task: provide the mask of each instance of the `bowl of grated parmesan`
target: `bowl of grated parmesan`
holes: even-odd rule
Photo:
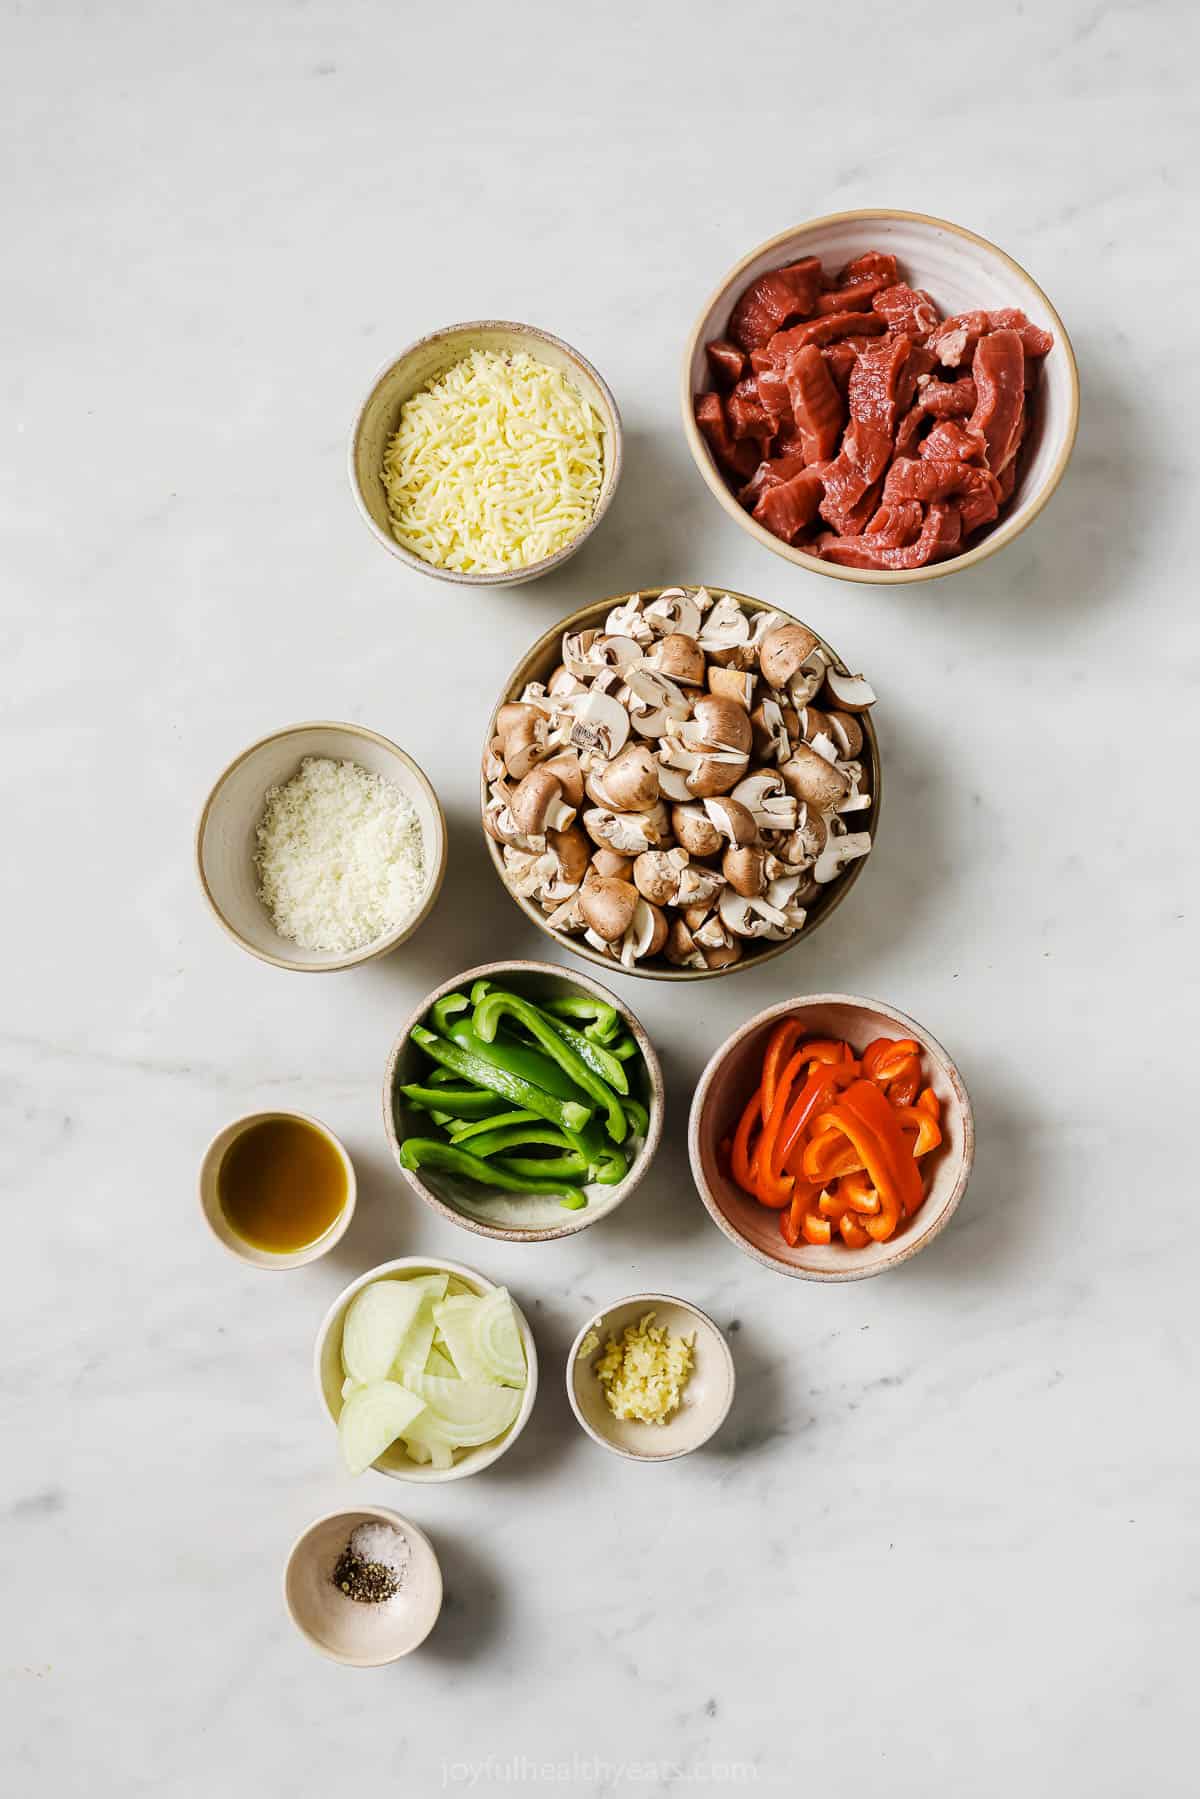
[[[533,326],[488,319],[446,327],[418,340],[379,373],[355,419],[348,462],[352,491],[368,529],[391,554],[426,576],[470,586],[516,585],[540,577],[574,554],[599,523],[611,502],[621,469],[622,429],[615,398],[597,370],[569,344]]]
[[[434,907],[444,874],[447,854],[445,820],[434,789],[419,766],[396,744],[363,726],[314,721],[277,731],[247,747],[222,773],[206,800],[196,834],[196,859],[202,891],[218,922],[243,949],[276,967],[310,973],[347,968],[390,952],[412,935]]]

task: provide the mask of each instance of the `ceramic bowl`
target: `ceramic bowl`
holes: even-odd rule
[[[723,1424],[733,1402],[736,1374],[727,1341],[711,1317],[687,1301],[664,1294],[646,1293],[628,1297],[593,1315],[579,1331],[569,1353],[565,1377],[569,1400],[580,1426],[599,1445],[629,1459],[644,1462],[668,1461],[686,1455],[708,1441]],[[611,1336],[619,1340],[623,1331],[652,1311],[655,1325],[665,1327],[671,1336],[694,1334],[694,1365],[677,1412],[663,1425],[617,1419],[611,1411],[593,1367]],[[590,1332],[600,1339],[597,1347],[585,1355],[579,1353]]]
[[[327,1311],[317,1332],[314,1356],[314,1370],[319,1400],[335,1427],[341,1412],[343,1376],[341,1357],[342,1330],[347,1308],[360,1290],[375,1281],[389,1276],[447,1272],[481,1297],[498,1285],[472,1269],[450,1260],[404,1256],[373,1267],[344,1289]],[[538,1357],[533,1335],[515,1297],[513,1305],[525,1352],[528,1378],[517,1417],[507,1431],[494,1441],[459,1452],[452,1469],[442,1470],[410,1461],[402,1445],[395,1445],[373,1464],[374,1471],[394,1479],[429,1484],[459,1480],[483,1471],[508,1450],[524,1428],[532,1411],[538,1383]]]
[[[434,906],[444,876],[447,850],[445,821],[437,795],[423,772],[407,753],[380,734],[354,724],[313,721],[277,731],[250,745],[224,770],[208,796],[197,828],[196,859],[203,894],[220,925],[244,950],[275,967],[300,972],[324,972],[352,967],[390,952],[414,934]],[[422,827],[425,861],[425,885],[414,911],[391,931],[352,953],[330,953],[305,949],[280,936],[258,894],[255,863],[256,831],[263,815],[267,789],[295,777],[303,759],[314,756],[351,761],[393,783],[412,802]]]
[[[352,1667],[375,1667],[401,1659],[424,1642],[439,1617],[444,1587],[437,1557],[429,1538],[416,1524],[387,1509],[366,1507],[330,1513],[314,1521],[297,1539],[289,1553],[284,1576],[284,1602],[295,1627],[321,1653],[333,1660]],[[376,1604],[351,1600],[333,1583],[333,1571],[353,1531],[360,1525],[378,1522],[392,1526],[406,1537],[411,1552],[401,1591],[390,1600]]]
[[[743,257],[723,278],[703,308],[688,339],[683,360],[681,398],[685,436],[700,473],[718,502],[743,531],[792,564],[835,579],[882,585],[926,581],[969,568],[998,551],[1020,534],[1051,498],[1065,471],[1075,440],[1079,406],[1078,373],[1072,347],[1061,318],[1032,277],[1001,249],[975,233],[941,219],[904,211],[862,210],[828,215],[778,234]],[[752,518],[728,488],[695,422],[693,397],[713,386],[705,355],[705,344],[724,333],[733,305],[749,283],[760,274],[815,253],[833,270],[871,249],[894,253],[909,284],[929,291],[944,316],[975,309],[1020,308],[1036,324],[1053,332],[1055,342],[1042,368],[1030,432],[1022,449],[1018,485],[998,520],[957,557],[911,570],[867,570],[838,566],[783,542]]]
[[[199,1195],[203,1216],[216,1239],[239,1260],[261,1269],[289,1269],[312,1263],[333,1248],[344,1235],[355,1212],[357,1192],[356,1175],[348,1152],[336,1135],[317,1119],[296,1112],[266,1111],[243,1116],[223,1128],[212,1140],[202,1160],[199,1177]],[[341,1158],[346,1178],[346,1200],[340,1212],[322,1236],[297,1251],[277,1253],[262,1249],[241,1238],[227,1221],[219,1199],[219,1173],[225,1155],[236,1140],[251,1126],[281,1117],[301,1121],[320,1133]]]
[[[426,1204],[453,1223],[481,1235],[513,1242],[541,1242],[570,1236],[609,1216],[639,1185],[656,1153],[661,1136],[665,1101],[660,1060],[640,1022],[615,994],[587,977],[547,964],[523,960],[479,965],[438,986],[423,999],[403,1025],[389,1056],[383,1087],[384,1124],[391,1150],[407,1183]],[[509,1195],[498,1189],[477,1189],[443,1170],[406,1168],[400,1159],[400,1147],[406,1136],[429,1134],[429,1116],[413,1109],[398,1089],[417,1080],[430,1064],[410,1035],[438,999],[454,990],[466,991],[478,979],[487,979],[537,1003],[551,996],[587,993],[613,1006],[639,1045],[644,1066],[641,1089],[633,1094],[648,1108],[649,1131],[623,1181],[610,1186],[589,1185],[587,1206],[577,1211],[565,1210],[554,1196]]]
[[[974,1125],[970,1101],[959,1071],[943,1046],[915,1020],[882,1002],[843,994],[820,994],[787,1000],[753,1016],[715,1052],[696,1087],[689,1123],[689,1149],[693,1178],[715,1223],[733,1243],[762,1264],[784,1274],[812,1280],[845,1281],[875,1276],[912,1258],[946,1227],[966,1188],[974,1160]],[[829,1245],[787,1245],[779,1229],[779,1215],[742,1192],[724,1170],[719,1146],[729,1139],[757,1082],[770,1029],[785,1015],[803,1018],[806,1036],[842,1038],[860,1052],[875,1037],[912,1037],[922,1045],[928,1081],[941,1103],[943,1144],[921,1163],[929,1188],[917,1215],[887,1241],[852,1250],[836,1239]]]
[[[507,321],[479,320],[446,327],[415,341],[379,373],[359,411],[352,433],[349,456],[350,483],[359,511],[376,541],[398,560],[425,576],[467,587],[515,586],[534,580],[569,560],[596,529],[611,503],[622,468],[622,425],[615,398],[598,371],[572,345],[536,327]],[[567,375],[599,414],[605,428],[605,466],[601,489],[592,518],[580,533],[556,553],[520,569],[471,574],[433,565],[401,546],[392,533],[382,475],[385,446],[396,429],[403,404],[427,384],[438,379],[473,349],[505,354],[522,351]]]
[[[484,841],[499,878],[512,899],[538,929],[569,952],[610,973],[619,972],[640,978],[667,981],[713,980],[746,971],[807,941],[848,895],[871,860],[871,855],[854,860],[810,907],[803,930],[782,942],[747,940],[741,961],[721,969],[675,968],[661,959],[651,964],[637,963],[627,970],[593,948],[582,938],[551,928],[540,905],[511,891],[506,882],[502,847],[484,830]],[[622,594],[581,607],[542,635],[516,666],[498,697],[488,724],[482,755],[494,737],[496,716],[503,705],[518,699],[529,682],[546,681],[560,662],[563,633],[603,627],[607,614],[630,595]],[[855,828],[877,833],[883,795],[880,747],[871,712],[858,716],[865,740],[861,755],[873,804]],[[716,595],[729,594],[750,612],[772,611],[799,623],[768,603],[719,585],[708,587]],[[815,628],[807,625],[826,651],[835,670],[853,673]],[[481,829],[488,798],[487,777],[481,770],[480,785]],[[647,602],[668,590],[663,586],[637,589]],[[686,593],[698,592],[697,584],[683,586]]]

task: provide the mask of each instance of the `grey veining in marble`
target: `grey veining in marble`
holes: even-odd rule
[[[4,680],[0,1149],[6,1222],[1,1482],[4,1790],[67,1799],[567,1790],[592,1798],[730,1785],[842,1798],[1194,1793],[1198,1527],[1195,1356],[1196,835],[1191,815],[1200,650],[1194,594],[1197,378],[1190,320],[1196,281],[1196,12],[1180,4],[864,8],[647,6],[143,3],[10,0],[0,11],[1,314],[0,595]],[[828,929],[754,975],[686,992],[618,979],[664,1054],[669,1134],[651,1179],[609,1222],[557,1246],[492,1247],[420,1211],[387,1161],[377,1089],[395,1023],[428,987],[479,959],[544,948],[493,881],[474,820],[476,740],[501,678],[535,634],[583,600],[672,579],[730,584],[806,617],[878,683],[889,802],[873,864]],[[1084,389],[1079,448],[1058,498],[1019,543],[965,577],[888,592],[810,578],[761,551],[719,513],[688,460],[676,412],[677,362],[690,321],[724,269],[753,244],[807,215],[873,203],[933,211],[1010,249],[1047,288],[1073,331]],[[683,1142],[688,1097],[707,1053],[750,1010],[813,988],[876,993],[920,1017],[957,1056],[978,1110],[978,1172],[953,1227],[913,1264],[882,1280],[825,1290],[771,1276],[723,1241],[692,1191]],[[390,353],[439,323],[485,315],[532,320],[578,344],[614,385],[628,426],[626,477],[604,528],[556,579],[489,599],[406,574],[365,533],[346,490],[345,443],[357,401]],[[400,740],[432,775],[450,816],[450,866],[442,907],[411,945],[380,965],[309,981],[241,956],[206,916],[192,868],[191,830],[214,773],[261,731],[320,715],[361,720]],[[513,1285],[539,1337],[545,1386],[522,1442],[488,1475],[435,1491],[344,1477],[312,1387],[311,1338],[330,1297],[377,1259],[426,1250],[460,1257]],[[561,1357],[588,1310],[654,1287],[690,1296],[732,1332],[739,1397],[709,1450],[654,1469],[603,1456],[574,1425],[561,1382]],[[438,1631],[410,1662],[369,1675],[327,1665],[290,1629],[279,1591],[286,1548],[311,1517],[358,1494],[410,1510],[439,1548],[448,1592]],[[237,1266],[205,1234],[194,1192],[200,1152],[225,1119],[265,1102],[312,1110],[344,1137],[361,1173],[359,1217],[329,1260],[277,1279]]]

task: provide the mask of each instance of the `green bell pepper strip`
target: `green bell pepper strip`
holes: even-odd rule
[[[552,1195],[571,1210],[586,1206],[586,1194],[576,1187],[551,1178],[517,1177],[441,1140],[414,1138],[405,1139],[399,1151],[402,1165],[411,1170],[432,1166],[474,1181],[481,1185],[501,1188],[507,1191]]]
[[[462,1088],[415,1084],[402,1085],[399,1090],[417,1109],[438,1112],[453,1119],[480,1120],[493,1116],[502,1103],[494,1093],[474,1087]]]
[[[542,1159],[519,1157],[496,1157],[491,1165],[521,1179],[528,1178],[539,1179],[544,1178],[575,1182],[585,1171],[582,1157],[572,1152],[557,1158]]]
[[[498,1153],[506,1153],[527,1146],[543,1145],[577,1157],[581,1165],[579,1172],[586,1175],[587,1159],[584,1153],[575,1148],[567,1135],[545,1124],[537,1125],[516,1125],[481,1134],[463,1146],[471,1154],[485,1160]]]
[[[649,1135],[649,1110],[639,1101],[631,1097],[623,1099],[622,1104],[632,1132],[644,1139]]]
[[[475,1031],[486,1043],[494,1040],[501,1017],[507,1015],[521,1023],[568,1076],[606,1115],[605,1123],[608,1136],[619,1144],[627,1134],[627,1123],[616,1095],[604,1080],[596,1075],[559,1033],[555,1022],[522,997],[497,989],[486,996],[474,1012],[473,1021]]]
[[[628,1061],[640,1053],[636,1042],[632,1035],[626,1034],[615,1042],[609,1045],[609,1052],[619,1061]]]
[[[609,1049],[564,1020],[549,1017],[548,1022],[596,1075],[621,1096],[627,1094],[629,1085],[626,1070]]]
[[[498,1033],[493,1041],[482,1038],[468,1020],[453,1020],[446,1035],[449,1041],[480,1060],[497,1064],[559,1099],[581,1101],[586,1097],[579,1085],[553,1060],[535,1045],[521,1041],[508,1033]]]
[[[592,1115],[592,1108],[581,1100],[563,1100],[545,1092],[495,1059],[485,1061],[461,1048],[458,1044],[442,1038],[422,1026],[415,1026],[411,1034],[413,1040],[435,1061],[507,1100],[511,1108],[531,1110],[563,1130],[582,1130]]]
[[[429,1023],[440,1036],[450,1037],[452,1026],[451,1021],[456,1017],[470,1010],[471,1002],[465,994],[455,991],[441,997],[431,1008]]]
[[[553,1016],[571,1021],[582,1020],[591,1021],[585,1026],[587,1036],[607,1044],[618,1034],[620,1027],[619,1015],[611,1005],[585,994],[559,996],[545,1002],[541,1009]],[[472,990],[472,1001],[478,1003]]]
[[[470,995],[470,1003],[472,1008],[479,1004],[481,1000],[493,987],[493,982],[481,978],[472,984]]]
[[[522,1124],[540,1124],[539,1116],[531,1111],[523,1109],[502,1111],[474,1121],[457,1124],[450,1130],[451,1140],[457,1144],[466,1143],[472,1138],[494,1130]]]

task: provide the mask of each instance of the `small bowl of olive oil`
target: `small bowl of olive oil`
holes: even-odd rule
[[[336,1135],[316,1119],[298,1113],[260,1112],[233,1121],[212,1140],[201,1164],[199,1187],[202,1211],[215,1236],[232,1254],[256,1267],[280,1269],[299,1267],[327,1253],[344,1235],[356,1206],[356,1179],[350,1157]]]

